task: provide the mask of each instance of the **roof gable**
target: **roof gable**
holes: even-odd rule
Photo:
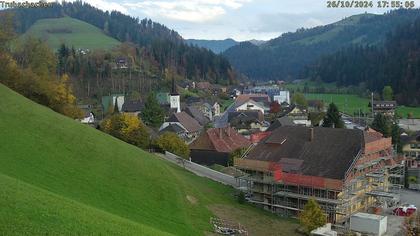
[[[184,112],[175,113],[166,121],[169,122],[178,122],[183,126],[184,126],[186,130],[190,133],[198,132],[203,127],[198,123],[199,122],[190,116],[190,115],[183,111]]]
[[[251,142],[247,139],[241,135],[237,133],[234,129],[230,127],[224,128],[215,128],[209,129],[205,132],[190,145],[190,149],[213,150],[218,152],[222,152],[229,153],[234,151],[240,148],[245,148],[250,146]]]
[[[257,145],[249,154],[246,158],[264,161],[270,161],[278,163],[282,160],[296,159],[302,161],[300,168],[301,173],[305,175],[317,176],[335,179],[343,179],[346,172],[357,155],[362,149],[364,140],[363,131],[359,130],[324,128],[319,127],[312,128],[293,126],[283,126],[274,130],[271,135]],[[313,130],[313,136],[310,135]]]

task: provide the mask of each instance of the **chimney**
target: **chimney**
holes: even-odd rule
[[[309,131],[309,140],[310,142],[314,140],[314,128],[310,128]]]
[[[230,137],[231,135],[231,131],[230,126],[227,126],[226,130],[227,128],[227,136]]]
[[[222,132],[223,130],[222,129],[224,128],[219,128],[219,139],[222,139]]]

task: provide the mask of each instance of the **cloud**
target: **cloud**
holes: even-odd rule
[[[261,14],[258,17],[258,23],[252,27],[250,27],[250,32],[269,33],[276,32],[280,33],[294,31],[298,28],[304,27],[305,28],[311,28],[316,26],[328,24],[334,22],[343,18],[343,15],[338,13],[332,13],[326,14],[325,12],[319,11],[320,12],[300,13],[283,13]]]
[[[225,15],[227,10],[240,8],[244,4],[252,0],[188,0],[190,1],[183,0],[179,1],[161,0],[147,0],[135,3],[124,3],[124,7],[134,8],[139,10],[150,17],[166,18],[175,20],[198,23],[206,22],[214,20],[223,15]]]
[[[121,12],[125,14],[128,14],[128,12],[127,8],[120,3],[116,2],[109,1],[105,0],[84,0],[84,2],[88,3],[93,6],[97,8],[101,9],[105,11],[111,11],[115,10]]]

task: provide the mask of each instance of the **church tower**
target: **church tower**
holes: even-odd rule
[[[175,81],[173,77],[172,80],[172,89],[170,95],[170,108],[176,110],[177,113],[181,112],[180,105],[180,95],[177,93],[176,88]]]

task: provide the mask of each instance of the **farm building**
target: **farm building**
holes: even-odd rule
[[[395,114],[395,109],[397,108],[397,104],[396,101],[373,101],[373,113],[376,114],[381,113],[388,116],[393,117]]]
[[[250,141],[241,135],[236,132],[233,128],[229,127],[223,128],[213,128],[209,129],[201,134],[195,141],[191,143],[189,147],[191,151],[191,160],[199,164],[208,165],[218,164],[220,165],[227,166],[229,161],[229,155],[234,151],[241,148],[247,148],[251,145]]]
[[[358,130],[323,128],[319,127],[313,128],[294,126],[280,126],[274,130],[240,159],[235,160],[235,166],[246,173],[240,179],[247,183],[247,188],[252,197],[249,201],[275,213],[288,216],[296,216],[303,208],[309,198],[315,198],[328,216],[328,221],[336,223],[346,221],[351,214],[362,210],[366,210],[384,198],[394,196],[388,192],[394,187],[389,180],[391,176],[398,176],[403,167],[394,161],[394,154],[390,138],[383,138],[381,134],[372,130]]]

